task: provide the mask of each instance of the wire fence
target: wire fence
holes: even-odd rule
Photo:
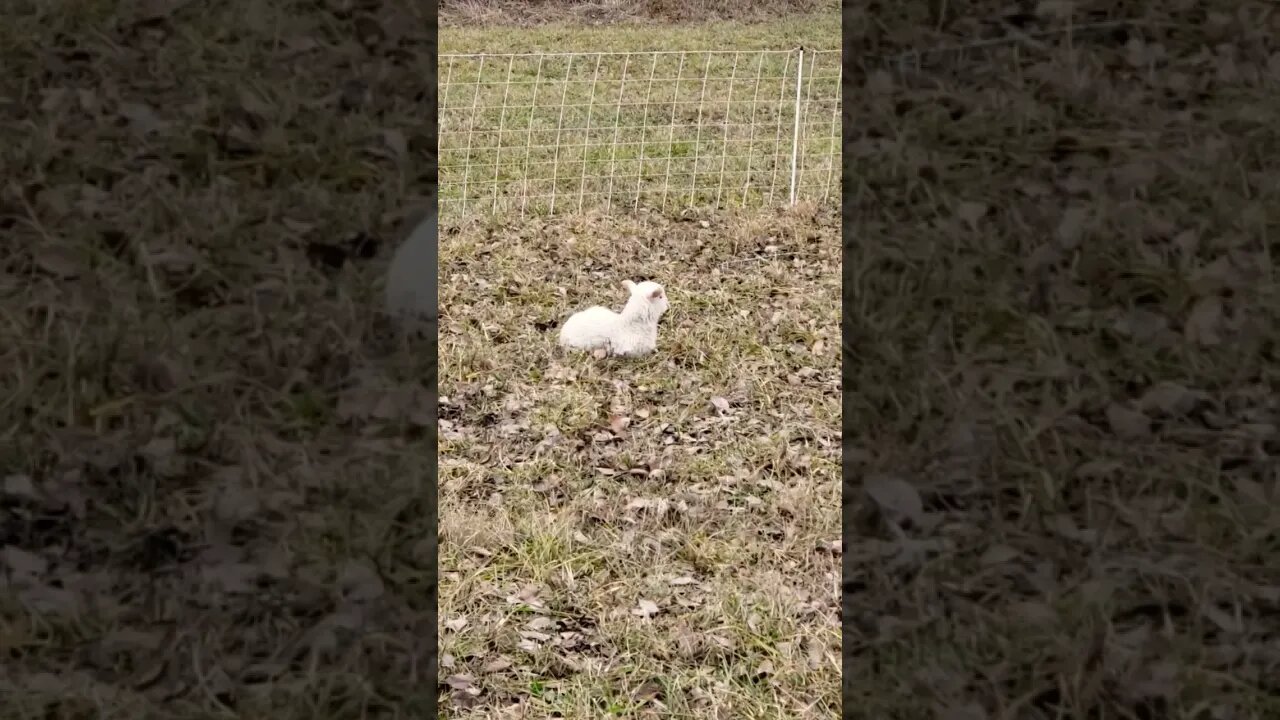
[[[686,51],[511,54],[449,54],[440,56],[439,171],[441,213],[450,216],[493,213],[550,214],[596,207],[611,211],[636,211],[642,207],[665,212],[684,208],[767,206],[807,199],[826,201],[840,198],[840,51],[799,49],[780,51]]]

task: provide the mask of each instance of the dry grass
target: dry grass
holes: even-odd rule
[[[300,2],[176,3],[177,10],[88,1],[6,4],[0,18],[0,234],[0,634],[0,717],[281,718],[423,717],[434,703],[435,553],[432,417],[433,346],[383,344],[376,329],[377,272],[368,255],[394,241],[400,215],[432,191],[430,116],[435,90],[420,85],[433,71],[435,48],[422,23]]]
[[[918,70],[848,72],[844,286],[846,542],[844,585],[845,706],[868,718],[1275,718],[1280,676],[1280,434],[1280,293],[1275,266],[1280,228],[1280,17],[1268,3],[1191,3],[1178,15],[1149,4],[1079,3],[1080,11],[1146,12],[1142,27],[1013,43],[994,51],[936,55]],[[930,35],[939,24],[878,17],[901,37]],[[1008,21],[1027,33],[1058,23],[1026,14]]]
[[[440,604],[442,711],[456,718],[543,717],[826,718],[838,715],[838,426],[836,213],[806,205],[788,212],[679,212],[719,202],[713,164],[745,175],[742,157],[725,158],[714,142],[731,136],[716,121],[743,123],[747,104],[724,113],[730,91],[740,101],[756,68],[754,56],[730,90],[733,57],[693,57],[713,119],[703,139],[661,123],[702,122],[702,109],[675,117],[672,86],[653,87],[651,107],[605,107],[649,75],[676,76],[678,56],[664,56],[662,65],[619,61],[573,68],[573,86],[565,60],[488,64],[485,81],[543,79],[538,96],[549,113],[528,112],[533,86],[456,87],[447,99],[441,127],[464,131],[442,138]],[[610,14],[608,27],[581,27],[601,6],[539,4],[534,15],[510,16],[513,3],[471,3],[464,27],[447,29],[441,43],[447,52],[618,51],[834,47],[835,13],[752,24],[738,21],[673,26],[660,37],[636,32],[645,11]],[[624,300],[623,278],[663,281],[673,301],[654,356],[640,361],[596,360],[556,348],[557,328],[574,309]],[[560,126],[602,128],[569,136],[599,147],[546,150],[562,167],[554,185],[549,166],[529,177],[522,150],[476,150],[510,142],[552,146]],[[515,220],[525,193],[559,193],[556,219]],[[774,161],[763,144],[732,136],[755,151],[751,192],[766,192]],[[610,148],[613,125],[639,125],[649,119],[643,158],[633,147]],[[832,105],[815,111],[815,141],[828,154]],[[630,214],[641,172],[651,184],[637,217]],[[668,155],[677,155],[669,203],[661,188]],[[464,198],[472,215],[496,209],[504,219],[460,221]],[[452,82],[475,82],[479,69],[460,62]],[[618,175],[609,185],[576,184],[579,176]],[[730,181],[724,200],[738,205],[744,192]],[[491,24],[539,24],[516,35]],[[684,83],[679,100],[698,99],[697,83]],[[550,209],[547,197],[533,197],[529,215]],[[479,174],[454,167],[463,157],[479,164]],[[764,75],[781,75],[781,62],[759,68]],[[695,189],[677,175],[699,170]]]
[[[696,220],[584,216],[523,224],[469,223],[442,234],[440,568],[441,672],[450,688],[450,717],[529,717],[827,718],[838,714],[838,416],[836,216],[813,208],[761,216],[715,215]],[[648,359],[599,361],[555,347],[556,328],[570,312],[590,304],[618,305],[623,277],[664,281],[673,306],[660,327],[659,352]]]
[[[758,21],[728,19],[701,23],[665,25],[658,31],[640,22],[622,22],[596,26],[568,23],[538,24],[513,32],[508,28],[479,25],[442,26],[439,39],[441,53],[566,52],[596,52],[600,50],[642,52],[649,51],[738,49],[745,51],[763,49],[787,49],[799,46],[822,48],[838,48],[841,38],[841,14],[832,8],[810,13],[777,15]]]
[[[780,14],[792,15],[819,12],[834,12],[840,5],[834,0],[787,0],[783,2],[764,0],[598,0],[591,2],[576,0],[443,0],[440,4],[441,27],[472,27],[533,26],[553,24],[582,27],[622,24],[693,24],[724,20],[755,22],[775,20]]]

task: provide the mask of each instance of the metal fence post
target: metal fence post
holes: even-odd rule
[[[794,116],[793,144],[791,160],[790,193],[790,205],[796,204],[798,162],[800,129],[801,105],[802,101],[801,95],[804,55],[804,50],[802,46],[799,50],[799,58],[797,66],[797,75]]]

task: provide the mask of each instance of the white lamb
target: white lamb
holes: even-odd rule
[[[559,341],[562,347],[593,351],[598,355],[639,356],[653,352],[656,347],[658,321],[670,307],[663,286],[650,280],[637,284],[627,279],[623,284],[631,295],[620,314],[600,306],[591,307],[571,315],[561,328]]]

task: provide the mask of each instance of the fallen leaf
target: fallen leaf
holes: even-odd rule
[[[232,525],[246,520],[254,516],[260,508],[260,500],[246,488],[236,481],[223,486],[217,497],[214,506],[214,513],[217,518]]]
[[[716,397],[711,398],[710,402],[715,409],[722,413],[727,413],[730,409],[731,405],[727,399],[723,397],[716,396]]]
[[[54,615],[66,618],[73,617],[82,611],[83,605],[78,594],[69,590],[42,585],[36,585],[18,593],[18,599],[26,608],[37,613]]]
[[[23,578],[32,579],[44,574],[48,567],[48,562],[40,556],[13,545],[6,545],[0,553],[0,558],[4,560],[4,565],[12,575]]]
[[[356,561],[349,561],[339,573],[337,581],[347,598],[359,601],[366,601],[375,599],[383,595],[385,588],[383,581],[376,571],[368,564]]]
[[[1027,273],[1033,275],[1052,267],[1062,259],[1062,250],[1057,246],[1046,243],[1038,247],[1027,256],[1024,265]]]
[[[1111,174],[1115,178],[1118,189],[1127,194],[1136,190],[1145,190],[1157,178],[1157,168],[1149,162],[1135,161],[1126,164],[1114,169]]]
[[[1217,628],[1226,633],[1231,634],[1239,634],[1244,632],[1244,627],[1241,621],[1232,613],[1225,611],[1210,603],[1207,603],[1201,607],[1202,615],[1213,623]]]
[[[631,610],[631,614],[647,619],[653,617],[661,611],[657,604],[649,600],[641,599],[637,607]]]
[[[471,689],[474,683],[474,677],[464,674],[456,674],[445,677],[444,681],[452,690],[465,691]]]
[[[118,109],[120,115],[128,120],[135,131],[143,135],[159,131],[166,127],[165,121],[147,104],[134,102],[122,102]]]
[[[630,425],[630,417],[622,415],[611,415],[609,421],[609,428],[616,434],[620,434]]]
[[[1071,250],[1078,246],[1084,236],[1089,216],[1088,211],[1082,208],[1068,208],[1064,213],[1056,229],[1056,236],[1061,248],[1065,250]]]
[[[823,551],[838,556],[843,555],[843,541],[838,539],[836,540],[820,541],[817,545],[816,550]]]
[[[864,480],[864,492],[883,510],[906,518],[918,525],[923,517],[923,506],[921,498],[917,490],[907,482],[897,477],[886,475],[873,475]]]
[[[866,88],[874,95],[886,95],[894,91],[895,85],[894,77],[890,72],[883,70],[876,70],[868,74],[866,84]]]
[[[556,624],[555,620],[549,617],[544,616],[534,617],[527,625],[530,630],[540,631],[554,628]]]
[[[1151,434],[1151,420],[1144,414],[1117,404],[1111,404],[1106,411],[1106,417],[1110,427],[1120,438],[1129,440],[1145,438]]]
[[[257,566],[238,562],[226,562],[201,568],[201,577],[208,587],[219,592],[235,595],[245,595],[257,592],[256,582],[261,573]]]
[[[1080,529],[1071,515],[1059,513],[1045,518],[1044,523],[1049,530],[1062,537],[1078,542],[1089,544],[1096,542],[1098,531],[1090,528]]]
[[[382,134],[384,142],[396,158],[403,158],[408,156],[408,144],[403,133],[396,129],[385,129]]]
[[[1162,381],[1148,389],[1142,396],[1138,402],[1139,408],[1145,412],[1155,411],[1170,416],[1182,416],[1192,411],[1200,399],[1198,395],[1180,384],[1169,381]]]
[[[86,264],[82,256],[69,247],[60,244],[44,243],[33,249],[32,258],[36,266],[47,273],[64,278],[71,278],[82,274],[86,269]]]
[[[648,680],[640,685],[635,691],[634,696],[637,702],[644,703],[653,700],[660,700],[664,693],[664,687],[658,680]]]
[[[1242,477],[1237,477],[1231,480],[1237,492],[1251,504],[1258,508],[1262,508],[1269,512],[1272,504],[1272,500],[1262,485],[1248,478]]]
[[[1139,308],[1134,308],[1117,319],[1114,325],[1115,332],[1141,342],[1152,340],[1168,329],[1168,319],[1158,314]]]
[[[47,113],[52,113],[58,110],[65,100],[70,94],[68,88],[62,87],[56,88],[48,88],[41,91],[43,98],[38,106],[41,111]]]
[[[133,369],[132,378],[143,389],[160,393],[170,392],[182,384],[188,381],[188,375],[178,363],[166,357],[153,355],[137,362]]]
[[[1205,347],[1216,346],[1222,344],[1221,328],[1223,313],[1222,299],[1217,296],[1211,296],[1200,299],[1193,307],[1184,325],[1184,335],[1189,342]]]
[[[274,108],[256,93],[247,88],[242,87],[238,94],[239,103],[241,108],[250,114],[260,119],[266,119],[271,117],[274,113]]]
[[[30,476],[23,474],[16,474],[5,477],[3,481],[3,494],[15,497],[34,498],[36,497],[34,486]]]
[[[983,203],[966,201],[959,204],[956,210],[957,216],[972,228],[976,229],[979,221],[985,216],[988,211],[988,206]]]
[[[1184,685],[1180,682],[1181,668],[1180,663],[1167,659],[1160,659],[1155,661],[1140,672],[1131,686],[1125,691],[1125,695],[1136,700],[1149,702],[1154,699],[1174,700]],[[1220,714],[1211,710],[1207,715],[1212,718],[1221,718],[1236,717],[1235,713],[1230,711]]]
[[[652,510],[656,516],[665,516],[671,505],[670,501],[664,498],[653,498],[637,497],[628,502],[626,506],[627,510]]]
[[[990,547],[981,555],[980,562],[982,565],[989,566],[1005,564],[1014,560],[1021,556],[1021,552],[1014,548],[1006,545],[998,544]]]
[[[1025,622],[1031,625],[1043,627],[1051,627],[1059,621],[1059,616],[1051,607],[1041,602],[1033,601],[1020,601],[1011,604],[1006,608],[1006,612],[1009,617]]]
[[[1200,245],[1200,239],[1199,235],[1195,229],[1188,229],[1183,231],[1173,238],[1172,243],[1184,257],[1189,257],[1193,256],[1198,252]]]
[[[1101,479],[1110,476],[1123,468],[1122,463],[1113,460],[1097,459],[1087,461],[1079,466],[1075,472],[1075,476],[1082,479]]]
[[[539,589],[535,586],[531,585],[523,588],[516,594],[505,598],[508,603],[515,605],[525,605],[535,608],[541,608],[546,605],[538,596]]]

